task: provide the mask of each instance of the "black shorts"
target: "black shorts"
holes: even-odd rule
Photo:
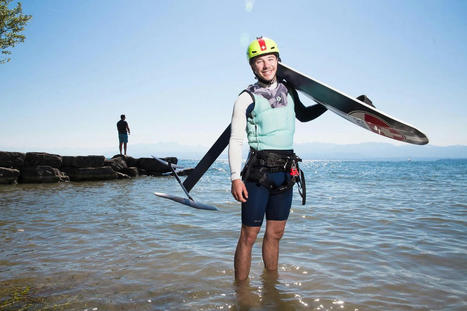
[[[242,224],[246,226],[251,226],[256,227],[261,226],[264,218],[264,214],[266,214],[266,220],[287,220],[290,212],[293,194],[293,188],[281,193],[271,195],[269,191],[266,187],[259,185],[255,182],[246,181],[245,183],[248,193],[248,197],[247,202],[242,203]],[[273,182],[276,186],[280,186],[287,179],[291,178],[290,174],[284,172],[268,173],[268,179]]]

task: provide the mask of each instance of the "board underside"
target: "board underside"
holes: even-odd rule
[[[164,193],[157,192],[153,192],[156,196],[172,200],[179,203],[198,209],[207,210],[212,210],[216,211],[218,210],[216,207],[208,205],[191,200],[187,198],[180,197]]]
[[[280,79],[284,79],[298,90],[304,93],[313,100],[318,103],[323,105],[328,109],[351,122],[365,129],[389,138],[413,144],[422,145],[427,144],[428,140],[427,136],[412,126],[407,124],[379,111],[359,100],[351,97],[293,69],[279,62],[277,74]]]

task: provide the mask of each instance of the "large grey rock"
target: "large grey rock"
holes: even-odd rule
[[[24,167],[21,171],[20,181],[24,183],[50,183],[64,181],[69,181],[69,178],[58,169],[54,167],[45,165],[38,165],[40,166],[28,167]]]
[[[62,164],[62,159],[60,155],[52,154],[41,152],[29,152],[25,154],[24,167],[47,166],[49,166],[55,168],[61,168]]]
[[[98,167],[103,167],[105,158],[103,155],[89,155],[87,156],[76,156],[73,162],[73,167],[79,168]]]
[[[118,154],[113,156],[112,159],[118,158],[122,158],[126,163],[128,167],[137,167],[137,165],[138,159],[136,159],[130,156],[127,156]]]
[[[123,158],[119,157],[115,158],[113,158],[109,160],[105,159],[104,164],[106,166],[111,166],[114,171],[125,173],[121,170],[128,168],[127,164]]]
[[[137,167],[137,165],[138,159],[132,158],[134,157],[126,156],[125,155],[124,159],[127,164],[128,167]]]
[[[25,158],[25,154],[24,153],[16,152],[12,152],[0,151],[0,167],[19,169],[23,168]]]
[[[124,168],[122,171],[121,169],[121,173],[123,173],[131,177],[137,177],[139,175],[138,168],[136,167],[129,167],[128,168]]]
[[[62,156],[62,167],[73,167],[73,164],[75,160],[75,156]]]
[[[96,167],[74,168],[64,168],[65,172],[69,175],[71,181],[82,181],[103,180],[107,180],[116,179],[117,175],[115,171],[109,166],[103,167]]]
[[[99,167],[103,167],[105,164],[105,157],[102,155],[90,155],[86,156],[64,156],[62,157],[63,163],[62,167],[71,168],[76,168]]]
[[[20,172],[18,169],[10,168],[0,167],[0,184],[12,184],[17,183],[18,177],[20,176]]]
[[[140,158],[138,161],[138,168],[145,171],[147,175],[159,175],[166,172],[170,172],[171,171],[169,167],[168,166],[163,164],[152,158]]]
[[[149,175],[154,175],[158,176],[164,173],[171,172],[170,168],[168,166],[161,163],[153,158],[142,158],[138,159],[138,168],[140,172],[144,171]],[[173,157],[169,157],[165,158],[161,158],[161,159],[174,164],[177,164],[178,160],[177,158]]]

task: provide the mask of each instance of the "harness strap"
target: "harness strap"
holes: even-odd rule
[[[251,149],[247,162],[241,173],[242,179],[247,181],[251,181],[263,186],[272,194],[278,194],[287,191],[293,187],[296,182],[299,186],[299,193],[302,197],[302,203],[304,206],[306,199],[305,195],[306,195],[304,175],[303,171],[299,168],[298,163],[302,160],[291,151],[283,152],[270,151],[266,150],[258,151]],[[268,174],[276,172],[289,172],[291,178],[286,178],[283,184],[278,186],[269,180]]]

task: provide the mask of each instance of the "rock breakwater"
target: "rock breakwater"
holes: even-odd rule
[[[169,174],[171,171],[168,165],[163,164],[153,158],[134,158],[129,156],[115,155],[111,159],[107,159],[102,155],[72,156],[64,156],[42,152],[26,152],[28,153],[0,151],[0,184],[31,183],[49,183],[75,181],[108,180],[123,178],[132,178],[140,175],[161,176]],[[178,160],[176,157],[168,157],[162,159],[170,163],[177,164]],[[179,172],[179,175],[185,175],[192,170],[189,169]]]

